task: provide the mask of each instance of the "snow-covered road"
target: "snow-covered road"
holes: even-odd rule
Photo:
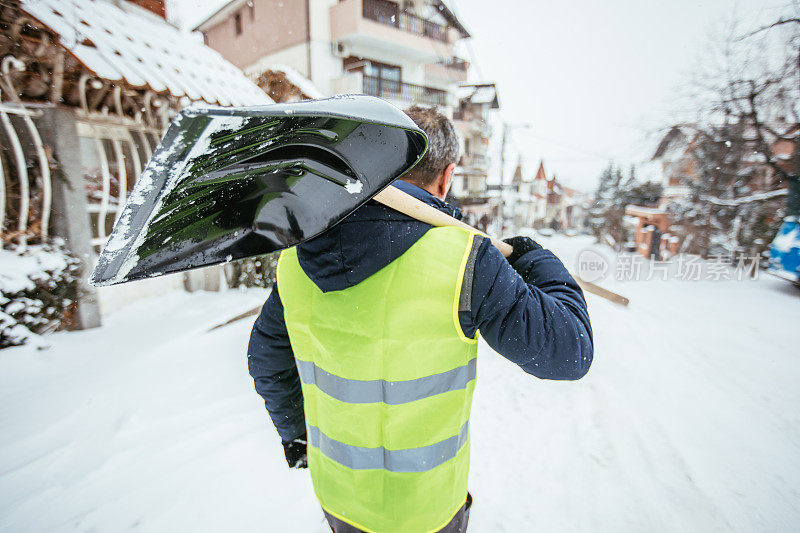
[[[602,282],[632,299],[626,309],[588,295],[596,345],[595,363],[585,379],[573,383],[544,382],[527,375],[482,345],[472,422],[472,465],[470,487],[475,499],[469,531],[792,531],[800,521],[800,332],[800,293],[787,283],[763,276],[757,281],[678,281]],[[245,347],[252,318],[207,333],[208,328],[260,302],[264,292],[220,294],[173,294],[133,304],[117,312],[98,330],[52,336],[53,348],[45,351],[23,348],[0,351],[0,531],[43,531],[291,531],[326,532],[305,471],[287,470],[280,445],[246,371]],[[585,238],[543,239],[572,267]]]

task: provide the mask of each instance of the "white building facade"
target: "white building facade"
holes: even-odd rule
[[[232,0],[195,28],[203,33],[206,44],[253,77],[277,64],[289,66],[307,78],[325,95],[360,93],[381,97],[403,108],[413,104],[434,105],[450,108],[456,104],[454,88],[467,80],[468,63],[455,55],[456,43],[470,35],[448,7],[441,0],[421,0],[402,2],[386,0],[251,0]]]

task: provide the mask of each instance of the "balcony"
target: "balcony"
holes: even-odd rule
[[[443,90],[424,86],[406,83],[369,76],[363,76],[363,93],[369,95],[387,99],[401,100],[410,103],[443,106],[447,104],[447,92]]]
[[[362,0],[362,16],[367,19],[411,33],[423,36],[443,42],[448,42],[447,33],[447,28],[436,23],[428,21],[407,12],[400,11],[398,5],[384,0]]]
[[[397,3],[384,0],[342,0],[330,7],[331,39],[349,48],[352,55],[371,55],[370,52],[380,52],[423,62],[436,62],[443,56],[453,56],[453,45],[458,37],[458,33],[456,29],[437,24],[401,10]]]
[[[426,78],[438,80],[452,83],[455,82],[466,82],[468,73],[469,62],[457,57],[452,57],[447,59],[438,61],[434,63],[429,63],[425,65],[425,72]]]
[[[465,174],[480,174],[485,175],[488,171],[490,161],[487,155],[483,153],[473,153],[471,154],[466,154],[462,155],[459,164]]]
[[[439,65],[441,65],[448,69],[453,70],[458,72],[462,72],[466,73],[470,64],[469,62],[461,58],[457,57],[451,57],[436,63]]]

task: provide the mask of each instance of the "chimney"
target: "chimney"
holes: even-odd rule
[[[128,0],[129,2],[139,6],[153,13],[162,18],[166,19],[165,0]]]

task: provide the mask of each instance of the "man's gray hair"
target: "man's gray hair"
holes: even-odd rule
[[[425,187],[432,184],[448,165],[458,162],[460,155],[459,137],[451,120],[446,116],[438,112],[436,107],[411,106],[406,112],[409,116],[426,135],[428,139],[428,147],[427,151],[419,163],[403,176],[404,180]]]

